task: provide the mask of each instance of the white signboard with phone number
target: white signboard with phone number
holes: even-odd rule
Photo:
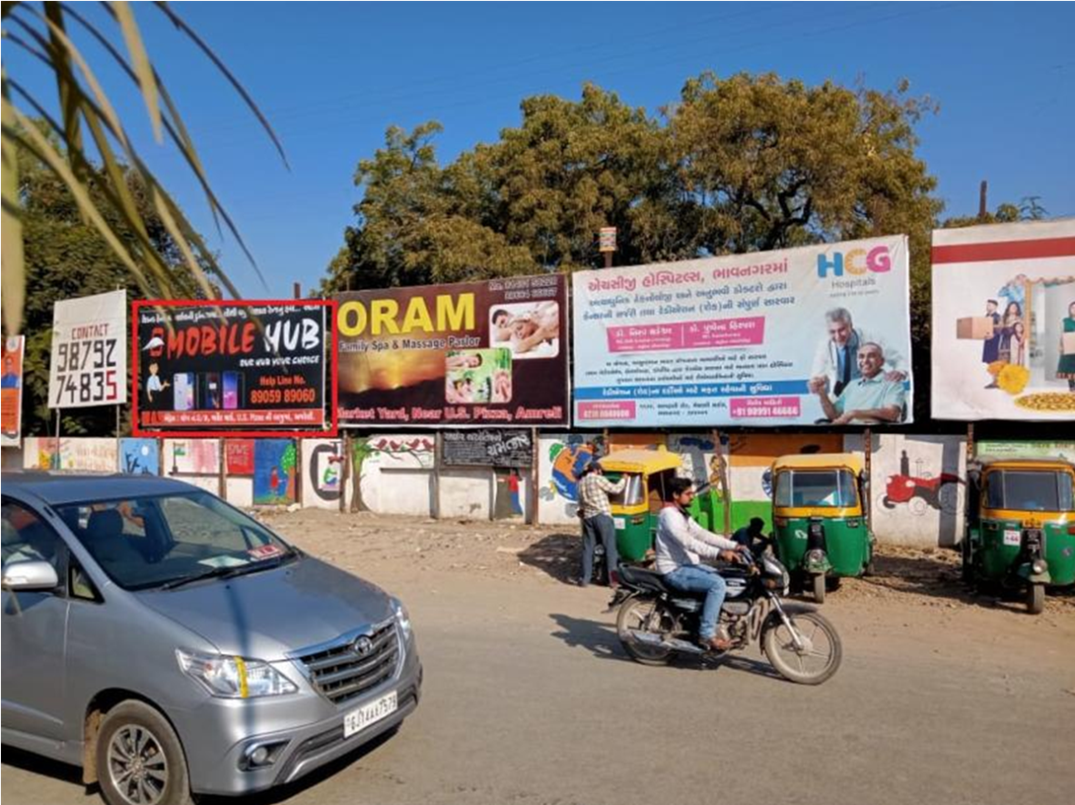
[[[50,408],[70,408],[121,404],[127,402],[126,324],[127,320],[126,291],[121,290],[87,297],[55,302],[54,309],[48,404]]]

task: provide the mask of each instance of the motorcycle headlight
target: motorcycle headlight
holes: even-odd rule
[[[176,656],[181,670],[201,684],[214,696],[225,698],[252,698],[297,693],[298,687],[269,664],[263,661],[233,656],[192,652],[176,649]]]
[[[393,607],[396,619],[405,640],[409,641],[412,635],[412,627],[408,612],[405,606],[397,599],[393,599]]]

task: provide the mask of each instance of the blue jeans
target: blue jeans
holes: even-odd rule
[[[713,638],[716,633],[716,624],[722,604],[726,594],[726,583],[713,567],[702,565],[684,565],[664,576],[664,580],[668,585],[677,590],[690,593],[705,593],[705,597],[699,631],[699,638],[704,641]]]
[[[594,554],[597,540],[600,539],[605,549],[606,568],[611,584],[611,574],[618,566],[618,558],[616,542],[615,524],[613,518],[607,515],[601,514],[583,520],[583,546],[581,587],[589,584],[592,577]]]

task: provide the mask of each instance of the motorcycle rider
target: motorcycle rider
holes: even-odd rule
[[[734,541],[708,531],[696,523],[686,510],[694,496],[693,481],[685,478],[674,478],[669,483],[670,501],[666,503],[659,516],[655,541],[656,557],[656,570],[663,575],[665,583],[674,589],[689,593],[705,593],[698,638],[700,645],[709,650],[724,651],[731,647],[731,641],[717,636],[716,631],[717,621],[726,592],[726,584],[715,568],[701,563],[701,558],[734,561],[746,548]]]

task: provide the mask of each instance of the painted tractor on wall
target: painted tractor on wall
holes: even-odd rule
[[[889,476],[881,503],[886,509],[893,509],[898,505],[907,504],[915,515],[923,515],[930,509],[952,513],[957,512],[959,485],[964,482],[957,474],[944,472],[934,477],[921,469],[922,460],[916,461],[916,475],[911,474],[909,458],[906,451],[902,451],[899,474]]]

